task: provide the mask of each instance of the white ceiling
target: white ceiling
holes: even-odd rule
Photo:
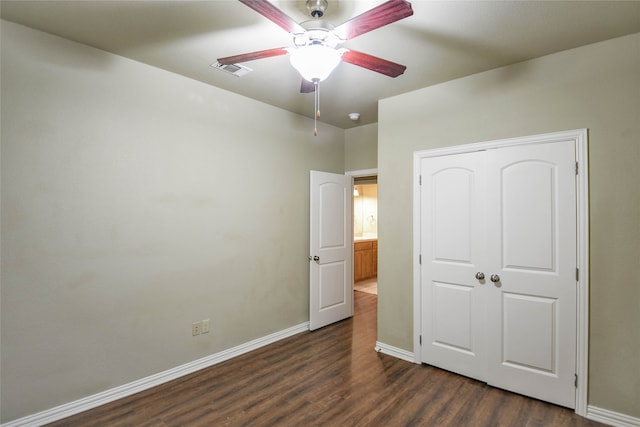
[[[345,129],[377,121],[377,100],[442,82],[552,53],[640,31],[640,1],[435,1],[413,0],[414,15],[346,42],[343,46],[408,66],[405,74],[395,79],[343,62],[321,86],[322,121]],[[2,0],[0,5],[2,18],[79,42],[201,81],[309,117],[314,117],[313,94],[300,94],[300,77],[290,65],[286,55],[244,63],[254,71],[245,76],[236,77],[211,67],[217,58],[271,48],[292,46],[291,36],[278,26],[239,2],[232,0],[202,1],[62,1]],[[330,0],[324,19],[337,25],[383,2]],[[304,0],[274,0],[273,3],[298,22],[310,19]],[[347,118],[349,112],[360,112],[361,119],[354,123]]]

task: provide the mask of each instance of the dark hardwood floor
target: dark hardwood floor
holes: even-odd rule
[[[600,426],[604,425],[578,416],[571,410],[490,387],[483,383],[428,366],[414,364],[375,352],[377,296],[355,291],[355,317],[313,332],[302,333],[196,373],[55,423],[50,426],[358,426]]]

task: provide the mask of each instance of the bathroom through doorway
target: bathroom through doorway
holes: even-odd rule
[[[377,228],[378,216],[377,191],[377,174],[369,174],[364,176],[354,176],[353,203],[354,262],[354,291],[377,295],[377,270],[378,232]]]

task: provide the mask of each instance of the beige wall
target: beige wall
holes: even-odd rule
[[[590,333],[589,404],[640,418],[640,372],[638,358],[640,351],[640,289],[637,269],[640,258],[640,68],[640,34],[629,36],[560,53],[460,79],[381,101],[379,111],[378,161],[379,165],[379,341],[412,351],[412,343],[412,156],[414,151],[513,137],[582,128],[589,128],[590,184],[590,278],[591,288]]]
[[[1,178],[2,251],[1,302],[2,334],[1,373],[2,423],[136,380],[308,321],[308,267],[304,256],[309,246],[308,192],[309,169],[344,172],[344,130],[320,124],[319,137],[313,137],[313,121],[196,81],[2,21]],[[191,337],[191,322],[210,317],[212,333]]]
[[[377,168],[378,159],[377,158],[378,153],[377,148],[378,126],[377,122],[372,124],[365,125],[349,129],[345,131],[345,171],[354,171],[372,169]]]

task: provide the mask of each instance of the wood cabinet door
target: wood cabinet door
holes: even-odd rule
[[[354,280],[355,282],[377,276],[377,241],[365,241],[363,242],[355,242],[354,247]]]
[[[363,268],[364,260],[364,251],[354,251],[354,281],[357,282],[364,279],[364,272]]]

